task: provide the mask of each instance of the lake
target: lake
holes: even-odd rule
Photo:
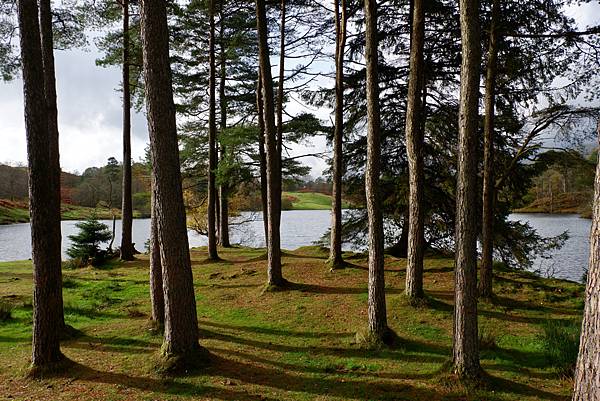
[[[563,248],[553,253],[551,259],[540,259],[535,261],[533,268],[543,276],[550,275],[579,282],[587,265],[589,252],[589,233],[591,221],[574,215],[518,214],[512,214],[509,219],[527,221],[543,236],[555,236],[568,229],[570,237]],[[281,246],[285,249],[295,249],[302,246],[310,245],[324,234],[330,226],[330,212],[326,210],[304,210],[300,211],[283,211],[281,223]],[[30,229],[29,223],[0,226],[0,261],[22,260],[31,258]],[[244,212],[231,225],[231,242],[253,247],[265,247],[263,229],[262,213]],[[143,251],[150,232],[150,219],[134,219],[133,224],[133,240],[138,250]],[[69,245],[68,235],[74,234],[77,230],[75,225],[78,221],[62,221],[63,240],[62,245],[63,258],[67,257],[65,252]],[[188,230],[189,245],[193,247],[206,245],[206,238]],[[120,244],[120,221],[117,219],[115,247]],[[112,221],[102,220],[111,227]]]

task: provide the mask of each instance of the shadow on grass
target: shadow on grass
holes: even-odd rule
[[[216,399],[225,400],[254,400],[258,399],[270,401],[275,401],[275,398],[254,396],[243,390],[237,391],[229,388],[198,385],[184,382],[180,380],[176,380],[157,378],[146,376],[140,377],[121,373],[101,371],[75,362],[73,367],[67,372],[54,377],[75,378],[79,381],[107,384],[128,388],[133,388],[144,391],[181,396],[183,395],[209,397]]]

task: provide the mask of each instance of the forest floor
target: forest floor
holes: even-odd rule
[[[452,353],[453,260],[431,256],[425,263],[425,287],[429,298],[427,305],[416,308],[409,305],[404,297],[405,259],[386,258],[386,281],[388,324],[400,337],[396,348],[375,350],[361,349],[355,342],[355,333],[367,324],[367,281],[366,256],[346,254],[349,265],[346,269],[330,272],[324,263],[328,253],[317,247],[307,247],[284,253],[283,275],[296,285],[289,291],[263,293],[266,274],[263,250],[243,248],[220,249],[223,262],[207,263],[205,249],[191,251],[202,345],[211,352],[211,365],[203,370],[178,378],[161,377],[152,370],[162,339],[149,330],[148,258],[143,255],[136,261],[124,263],[116,261],[104,267],[64,271],[64,296],[66,322],[83,332],[83,336],[62,343],[63,353],[76,363],[67,374],[40,380],[25,379],[30,350],[32,309],[31,304],[32,271],[30,261],[0,263],[0,298],[13,306],[12,318],[0,323],[0,399],[23,400],[362,400],[568,400],[572,384],[549,367],[542,340],[543,325],[550,321],[571,322],[580,320],[584,288],[577,283],[539,278],[527,273],[495,271],[495,291],[498,296],[494,303],[479,303],[479,324],[487,345],[481,352],[481,364],[487,373],[482,389],[463,387],[444,371]]]
[[[29,213],[27,201],[13,201],[4,199],[0,199],[0,225],[5,224],[24,223],[29,221]],[[93,208],[62,203],[61,208],[61,220],[83,220],[93,216],[99,219],[112,219],[112,211],[106,208]],[[134,211],[134,218],[143,217],[139,212]],[[120,209],[114,209],[118,219],[120,219]]]

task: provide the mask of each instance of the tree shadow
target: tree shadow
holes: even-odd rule
[[[345,399],[383,399],[433,399],[438,398],[437,392],[422,387],[416,388],[407,384],[395,382],[388,380],[358,380],[348,377],[341,378],[321,375],[304,375],[290,374],[285,370],[268,368],[220,356],[213,355],[213,364],[207,374],[214,374],[244,383],[274,388],[285,391],[292,391],[319,396],[333,396]]]
[[[134,388],[139,390],[157,392],[169,395],[184,395],[208,397],[212,399],[225,400],[260,400],[275,401],[274,398],[262,396],[254,396],[242,390],[236,391],[232,389],[226,388],[191,384],[177,380],[158,378],[148,376],[140,377],[121,373],[102,371],[74,362],[73,366],[66,372],[54,375],[53,377],[59,377],[94,383],[100,383],[114,385],[127,388]]]

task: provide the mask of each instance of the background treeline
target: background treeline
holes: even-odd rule
[[[118,208],[122,200],[122,193],[120,189],[120,184],[122,177],[121,165],[112,157],[105,166],[88,168],[80,175],[65,172],[61,172],[61,202],[65,204],[93,208]],[[16,167],[0,164],[0,199],[5,199],[13,201],[26,201],[29,195],[28,190],[27,167]],[[132,167],[133,206],[140,216],[150,216],[150,193],[149,170],[147,165],[142,163],[134,163]]]

